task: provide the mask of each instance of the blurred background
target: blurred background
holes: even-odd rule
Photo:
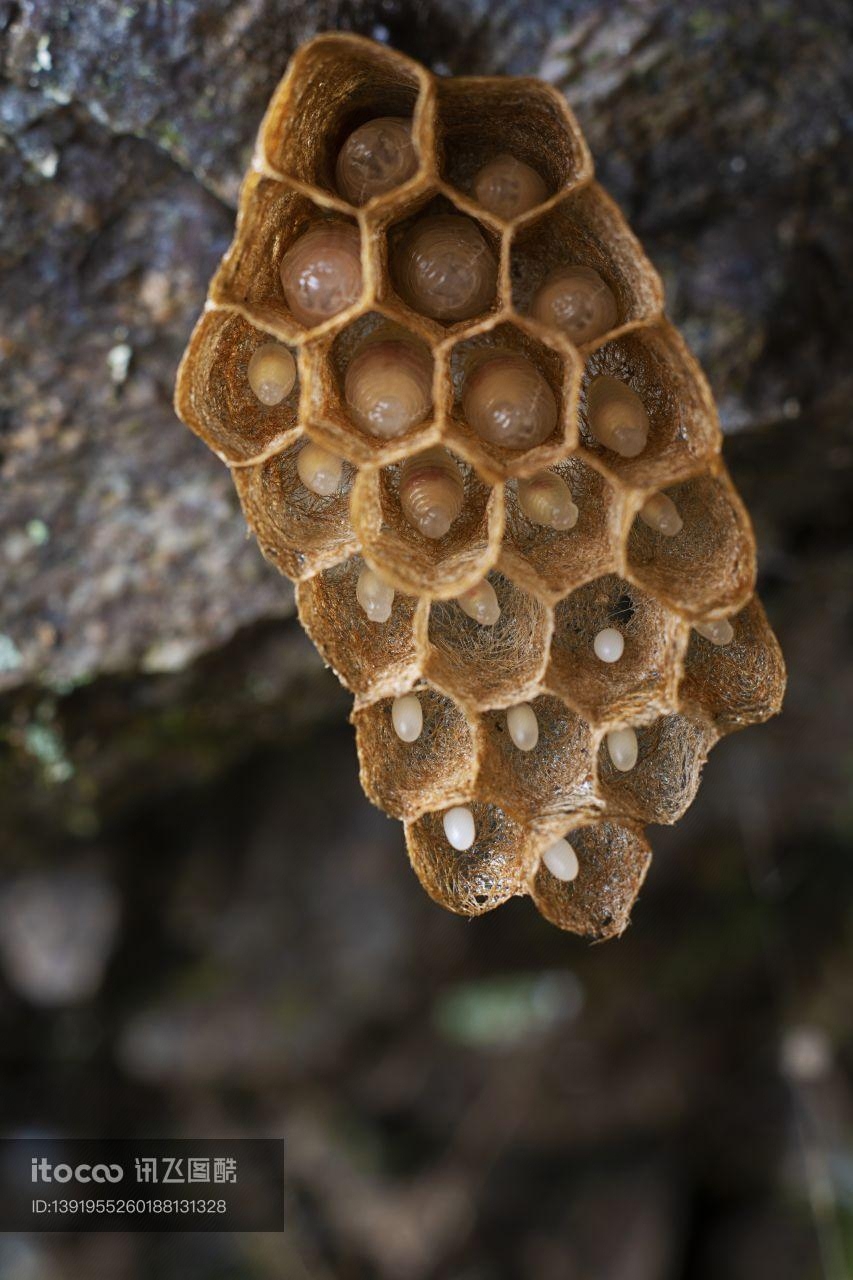
[[[827,1280],[853,1273],[853,715],[851,497],[853,366],[853,21],[847,0],[776,0],[750,5],[653,0],[124,0],[0,0],[0,547],[0,1125],[4,1132],[141,1135],[277,1134],[287,1141],[287,1231],[282,1235],[0,1236],[2,1280],[439,1280]],[[232,234],[237,189],[265,103],[297,44],[322,29],[358,30],[409,52],[442,73],[538,73],[562,87],[588,135],[599,171],[666,281],[669,311],[704,364],[720,404],[731,471],[752,513],[760,546],[760,591],[787,658],[791,680],[782,717],[723,742],[711,756],[697,802],[675,829],[651,829],[656,858],[624,939],[593,948],[550,927],[522,900],[474,923],[451,917],[425,898],[407,865],[399,826],[369,807],[359,790],[347,699],[294,622],[292,593],[248,540],[226,470],[172,415],[173,374],[213,271]]]

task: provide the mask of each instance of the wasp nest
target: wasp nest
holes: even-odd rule
[[[785,684],[781,655],[756,597],[754,541],[746,513],[724,468],[715,408],[704,377],[663,313],[661,284],[618,210],[594,180],[586,143],[560,95],[533,80],[436,78],[407,58],[358,37],[320,36],[298,52],[268,109],[242,193],[236,236],[217,273],[180,370],[176,404],[181,417],[230,467],[248,520],[267,558],[295,582],[302,625],[355,698],[354,718],[364,791],[404,825],[411,863],[429,894],[452,911],[477,915],[523,892],[556,925],[597,939],[622,932],[650,861],[644,825],[675,821],[691,803],[708,750],[722,734],[775,713]]]

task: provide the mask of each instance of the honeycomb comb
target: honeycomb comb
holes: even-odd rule
[[[355,700],[353,714],[363,787],[370,800],[404,823],[410,861],[428,894],[454,912],[477,915],[518,894],[528,894],[548,921],[593,939],[620,934],[650,863],[645,824],[676,821],[693,799],[708,750],[724,734],[778,712],[785,683],[783,660],[755,593],[755,548],[750,523],[723,464],[715,406],[702,373],[664,314],[661,282],[613,202],[594,181],[590,154],[561,95],[535,79],[438,79],[408,58],[359,37],[327,34],[300,48],[270,103],[242,190],[235,238],[220,267],[178,373],[178,416],[230,467],[244,511],[265,557],[296,582],[301,624]],[[414,380],[390,433],[373,434],[347,404],[346,370],[370,342],[407,342]],[[410,475],[438,456],[454,518],[443,536],[425,537],[404,512]],[[287,357],[261,400],[248,381],[251,356],[271,340],[289,349],[299,370],[291,390]],[[309,231],[330,244],[331,272],[287,276],[293,247]],[[388,118],[395,138],[409,120],[415,155],[382,155],[373,170],[370,147]],[[525,395],[543,409],[529,448],[513,444],[504,411],[525,417]],[[456,256],[442,276],[412,255],[446,244]],[[497,376],[475,402],[484,362],[498,358],[510,372],[509,393]],[[553,494],[562,501],[562,525],[539,520]],[[507,220],[478,203],[474,191],[498,210],[539,202]],[[381,622],[371,621],[358,600],[372,590]],[[530,375],[513,400],[512,369],[531,366]],[[350,380],[367,396],[377,381],[370,372]],[[394,725],[413,714],[412,740],[403,741]],[[501,430],[471,428],[490,413]],[[527,485],[547,470],[560,480]]]

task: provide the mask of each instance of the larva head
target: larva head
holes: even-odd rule
[[[599,375],[592,380],[587,391],[588,419],[591,433],[603,445],[623,457],[632,458],[640,454],[646,446],[649,429],[649,420],[641,398],[625,383],[611,375]]]
[[[573,500],[571,490],[561,476],[552,471],[542,471],[527,479],[519,479],[517,490],[519,505],[525,516],[535,524],[550,527],[559,530],[568,530],[574,527],[578,519],[578,508]]]
[[[424,420],[429,415],[432,405],[432,359],[427,349],[417,342],[402,338],[383,338],[366,344],[355,354],[348,366],[345,377],[345,398],[355,420],[362,429],[371,435],[385,439],[397,437]]]
[[[339,152],[336,167],[336,182],[340,194],[353,204],[360,206],[377,196],[384,195],[412,177],[417,168],[418,161],[411,134],[411,121],[401,117],[378,117],[363,124],[351,133]]]
[[[557,422],[558,410],[553,391],[542,374],[526,356],[512,352],[502,352],[484,358],[473,364],[465,380],[462,396],[462,409],[468,424],[477,435],[491,443],[513,449],[528,449],[540,444],[552,434]]]
[[[355,303],[361,295],[362,281],[359,231],[353,224],[342,222],[329,222],[317,225],[298,238],[285,254],[280,264],[280,275],[285,299],[295,319],[307,327],[317,326]]]
[[[462,510],[464,498],[464,483],[458,464],[445,448],[436,446],[406,460],[401,467],[399,486],[399,501],[407,521],[427,538],[439,540],[446,534]]]
[[[473,180],[473,196],[484,209],[505,220],[511,220],[520,216],[544,201],[548,195],[548,189],[540,174],[524,162],[507,153],[501,153],[482,167]]]
[[[613,292],[595,269],[583,265],[561,267],[548,276],[535,295],[531,307],[531,315],[542,323],[563,332],[575,345],[583,344],[606,333],[616,325],[618,318],[618,306]]]
[[[415,222],[397,247],[393,264],[396,284],[402,297],[416,311],[431,318],[451,322],[469,319],[487,310],[494,299],[497,279],[497,263],[481,231],[471,219],[458,215],[440,214]]]

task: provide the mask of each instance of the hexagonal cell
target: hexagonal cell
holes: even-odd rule
[[[517,587],[501,574],[492,571],[487,577],[496,592],[501,612],[495,625],[484,626],[466,615],[455,600],[435,601],[430,607],[428,623],[429,651],[425,671],[430,680],[451,694],[480,708],[498,707],[524,700],[533,694],[545,663],[551,619],[543,605]]]
[[[516,746],[508,731],[506,710],[483,712],[477,731],[482,759],[477,788],[481,794],[500,803],[511,816],[522,822],[557,814],[568,815],[596,807],[592,773],[591,733],[587,724],[556,697],[542,695],[529,703],[538,721],[539,735],[537,745],[531,750],[523,750]]]
[[[522,890],[530,859],[530,849],[522,829],[497,806],[479,801],[470,801],[468,805],[474,817],[476,838],[470,850],[458,851],[449,844],[443,828],[443,810],[427,813],[406,827],[406,844],[411,864],[424,889],[439,904],[458,914],[474,916],[488,912]]]
[[[387,438],[372,435],[356,422],[351,408],[345,399],[345,378],[351,360],[369,344],[386,339],[401,339],[413,344],[434,369],[434,361],[428,344],[412,330],[379,311],[371,311],[359,317],[340,331],[311,343],[310,357],[314,374],[314,404],[312,420],[328,445],[356,462],[378,464],[393,462],[438,440],[439,435],[432,410],[419,422],[398,436]]]
[[[309,330],[292,313],[285,300],[280,274],[280,262],[290,247],[308,231],[318,226],[337,225],[358,227],[355,221],[339,213],[331,214],[285,184],[251,173],[244,185],[235,237],[211,284],[210,298],[223,305],[248,310],[256,323],[286,342],[293,342]],[[351,314],[353,307],[315,327],[318,332]]]
[[[577,358],[540,341],[513,324],[500,322],[455,343],[450,351],[450,366],[453,389],[452,419],[448,431],[448,440],[457,450],[476,464],[485,475],[495,480],[518,475],[527,476],[554,465],[577,443],[577,391],[582,367]],[[462,401],[466,380],[490,357],[504,353],[523,357],[541,374],[553,394],[557,410],[556,427],[543,443],[527,448],[509,448],[483,438],[469,425]]]
[[[676,330],[664,321],[614,339],[595,349],[587,359],[580,399],[580,431],[584,446],[621,480],[636,487],[663,488],[697,472],[698,466],[719,452],[721,438],[714,402],[701,371]],[[588,417],[587,390],[593,378],[606,374],[623,382],[639,396],[649,418],[649,432],[646,444],[639,456],[625,458],[602,444],[591,434]]]
[[[462,510],[445,535],[437,539],[428,538],[410,524],[403,512],[399,497],[401,464],[393,464],[378,470],[360,472],[354,487],[352,509],[353,525],[360,540],[364,557],[379,570],[386,579],[401,590],[447,597],[458,594],[484,576],[496,559],[503,530],[503,495],[486,484],[468,463],[457,458],[464,486]]]
[[[512,577],[553,603],[593,575],[613,570],[618,563],[619,519],[621,503],[611,484],[601,474],[578,458],[571,457],[550,468],[568,484],[578,511],[577,523],[569,530],[560,530],[532,522],[519,506],[516,482],[508,484],[505,490],[506,515],[504,540],[499,565]]]
[[[234,480],[247,521],[257,538],[263,554],[289,577],[299,580],[352,555],[357,549],[357,542],[349,518],[349,496],[353,478],[353,471],[345,464],[340,490],[324,498],[305,487],[298,474],[296,461],[307,439],[301,439],[280,453],[253,467],[234,469]]]
[[[249,362],[256,349],[270,342],[270,336],[254,327],[240,315],[225,310],[204,313],[197,325],[179,371],[176,395],[176,411],[195,433],[226,462],[245,462],[281,447],[297,432],[301,381],[298,377],[292,391],[279,405],[264,405],[251,389],[248,379]]]
[[[641,832],[624,825],[605,821],[567,828],[564,834],[575,850],[579,865],[578,876],[572,881],[558,880],[540,863],[530,886],[531,897],[540,913],[558,927],[591,939],[600,940],[620,935],[629,923],[630,912],[638,895],[651,861],[651,850]],[[539,855],[554,838],[539,841]]]
[[[501,239],[498,231],[457,206],[444,195],[425,193],[413,199],[405,211],[391,215],[383,239],[379,245],[380,264],[377,287],[379,299],[411,314],[414,323],[429,327],[436,336],[466,328],[494,312],[500,304],[498,282],[501,253]],[[434,317],[421,309],[406,287],[404,271],[404,241],[415,225],[429,218],[443,215],[458,216],[473,224],[482,236],[494,265],[495,287],[475,314],[467,314],[459,319]],[[433,290],[431,295],[438,299],[445,299],[449,294]]]
[[[509,154],[531,167],[543,180],[547,190],[544,200],[563,189],[584,181],[592,175],[592,163],[584,138],[562,95],[546,84],[528,79],[509,79],[498,82],[474,78],[441,79],[437,85],[437,145],[440,175],[474,208],[478,207],[473,191],[474,180],[483,166],[502,154]]]
[[[392,724],[392,697],[353,713],[363,790],[372,802],[395,817],[411,820],[430,809],[449,806],[470,791],[475,773],[475,759],[470,728],[464,716],[452,700],[427,687],[415,690],[423,711],[423,729],[415,742],[402,742]]]
[[[631,528],[627,545],[628,565],[633,578],[663,601],[696,618],[725,607],[735,607],[749,597],[754,587],[756,574],[755,547],[748,516],[728,476],[722,472],[715,476],[699,476],[665,490],[665,495],[673,501],[683,522],[683,528],[675,536],[667,536],[650,528],[638,515]]]
[[[695,797],[700,781],[701,770],[716,735],[682,715],[674,714],[636,728],[638,747],[637,763],[628,772],[619,772],[613,764],[604,738],[600,743],[597,759],[599,788],[607,804],[608,813],[639,821],[672,824],[685,812]]]
[[[617,317],[610,333],[625,326],[644,323],[659,316],[663,307],[663,287],[658,276],[613,200],[594,182],[578,192],[571,193],[541,216],[517,229],[513,237],[510,260],[513,304],[519,313],[529,315],[536,293],[554,272],[567,266],[582,266],[594,269],[611,289],[616,301]]]
[[[296,54],[267,111],[260,137],[263,155],[271,167],[302,182],[319,187],[340,198],[335,181],[335,168],[339,150],[353,129],[379,116],[411,117],[418,114],[418,103],[430,81],[424,69],[392,49],[352,38],[326,34],[303,46]]]
[[[364,563],[358,556],[336,565],[299,584],[296,595],[300,621],[327,664],[333,668],[341,682],[363,701],[402,692],[411,687],[422,674],[418,637],[424,625],[419,621],[418,600],[395,593],[390,619],[382,624],[369,620],[357,601],[356,584]]]
[[[732,641],[726,645],[716,645],[691,630],[679,694],[683,705],[708,717],[720,732],[727,732],[766,720],[781,709],[786,677],[784,660],[777,640],[770,627],[760,601],[754,597],[737,615],[730,618],[734,633]]]
[[[644,721],[673,708],[678,656],[684,643],[684,627],[680,620],[654,599],[616,575],[607,575],[575,590],[555,607],[550,658],[545,678],[548,688],[569,701],[580,713],[595,722],[632,723],[637,716]],[[624,652],[617,662],[602,662],[592,648],[597,633],[613,627],[624,636]]]

